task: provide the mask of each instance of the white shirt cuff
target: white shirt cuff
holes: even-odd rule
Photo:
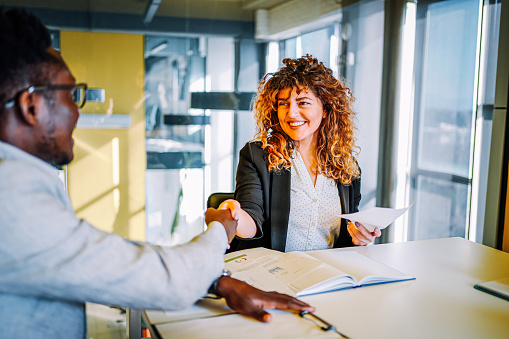
[[[210,232],[214,233],[215,236],[219,238],[222,243],[224,244],[225,249],[228,244],[228,237],[226,231],[224,227],[220,222],[216,221],[213,221],[208,224],[208,228],[207,231]]]

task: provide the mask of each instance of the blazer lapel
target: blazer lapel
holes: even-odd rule
[[[291,173],[288,171],[284,171],[278,174],[274,173],[271,173],[272,179],[271,204],[270,208],[271,214],[271,245],[272,249],[284,252],[285,251],[287,231],[289,218],[290,206],[290,195]]]
[[[350,201],[349,196],[349,188],[342,184],[340,180],[336,180],[336,185],[337,185],[340,198],[342,213],[343,214],[345,214],[350,213],[349,202]]]

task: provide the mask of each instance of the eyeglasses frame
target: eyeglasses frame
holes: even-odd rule
[[[72,90],[75,88],[82,88],[84,91],[84,97],[82,103],[77,107],[80,109],[85,105],[86,101],[86,92],[88,88],[87,83],[80,83],[76,84],[70,84],[66,85],[60,84],[40,86],[31,86],[25,89],[19,91],[15,94],[13,98],[7,101],[4,106],[7,109],[14,107],[19,97],[23,92],[28,91],[29,94],[36,92],[48,91],[57,90]]]

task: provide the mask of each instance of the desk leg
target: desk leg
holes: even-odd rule
[[[127,329],[126,338],[129,339],[141,339],[141,311],[139,310],[132,309],[127,309],[126,311],[127,313],[126,318],[127,322],[126,331]]]
[[[150,322],[147,316],[145,311],[141,311],[141,316],[146,327],[149,331],[153,339],[161,339],[162,337],[155,327]]]

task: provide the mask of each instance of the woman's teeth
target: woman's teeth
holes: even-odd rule
[[[290,122],[289,125],[293,127],[295,127],[303,125],[305,122],[301,121],[303,122]]]

